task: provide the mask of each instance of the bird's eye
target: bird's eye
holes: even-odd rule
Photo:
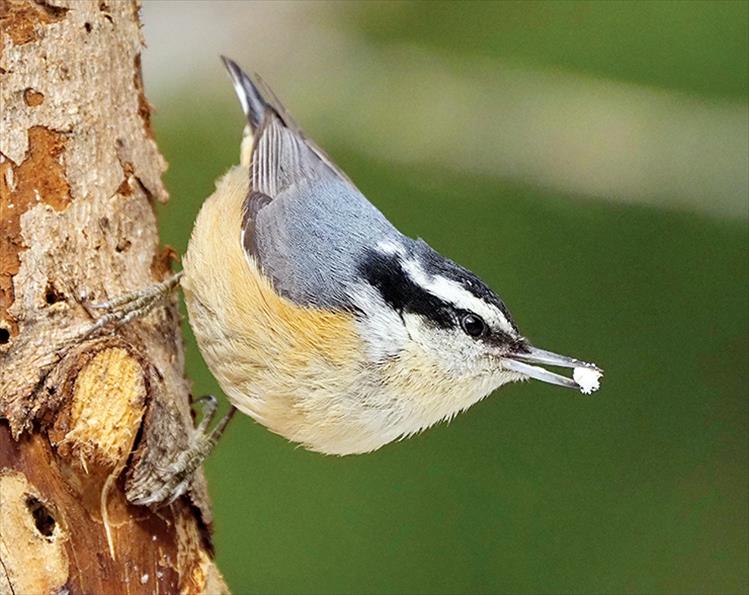
[[[472,313],[462,315],[461,320],[461,326],[465,333],[472,337],[479,337],[485,333],[487,327],[482,318]]]

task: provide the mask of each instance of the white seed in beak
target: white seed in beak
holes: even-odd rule
[[[600,385],[599,380],[602,375],[601,371],[591,367],[576,367],[573,371],[573,379],[578,385],[582,393],[587,395],[598,390]]]

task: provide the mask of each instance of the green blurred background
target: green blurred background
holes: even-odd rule
[[[406,234],[423,237],[439,250],[476,271],[504,297],[524,333],[541,347],[595,361],[607,371],[601,391],[590,398],[538,383],[508,386],[449,423],[366,456],[330,458],[300,450],[244,417],[234,421],[206,467],[215,508],[217,561],[234,593],[744,593],[749,591],[749,463],[747,387],[749,360],[749,270],[747,212],[747,2],[258,4],[145,2],[146,80],[154,105],[156,138],[171,167],[165,178],[173,198],[160,212],[163,240],[184,252],[195,215],[219,175],[236,161],[243,118],[215,55],[222,51],[262,74],[301,122],[381,210]],[[185,323],[189,373],[195,395],[220,393]]]

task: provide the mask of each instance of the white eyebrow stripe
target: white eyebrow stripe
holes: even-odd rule
[[[430,276],[425,272],[417,261],[409,259],[403,261],[402,265],[406,273],[410,276],[412,280],[433,295],[459,308],[478,314],[490,323],[498,326],[504,331],[511,334],[515,334],[515,330],[502,312],[498,309],[488,304],[468,291],[459,283],[440,275]]]

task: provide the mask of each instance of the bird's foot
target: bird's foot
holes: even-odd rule
[[[218,405],[217,399],[211,394],[195,401],[202,407],[202,417],[191,438],[187,449],[179,453],[174,460],[160,467],[157,471],[159,478],[159,486],[145,495],[137,496],[131,500],[137,504],[160,505],[169,504],[186,492],[190,485],[193,474],[204,462],[213,450],[220,437],[237,410],[232,405],[229,410],[216,424],[210,431],[208,428],[216,413]]]
[[[97,333],[106,327],[112,325],[116,328],[123,326],[136,319],[146,315],[155,307],[164,301],[179,283],[183,273],[180,271],[171,276],[164,281],[117,297],[102,303],[90,304],[86,307],[90,310],[99,310],[107,312],[100,317],[85,331],[87,336]]]

